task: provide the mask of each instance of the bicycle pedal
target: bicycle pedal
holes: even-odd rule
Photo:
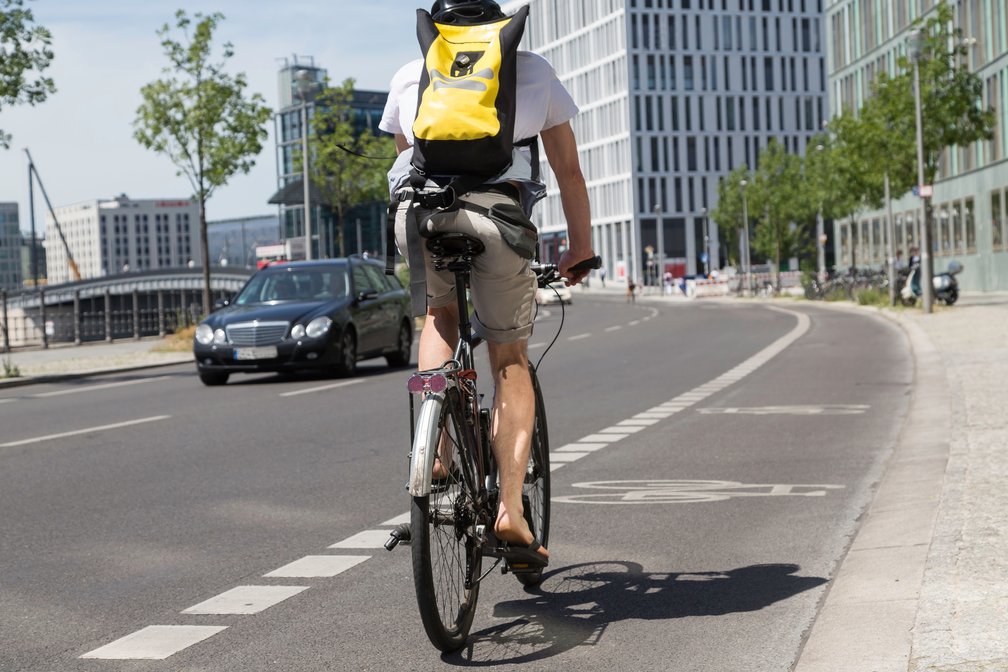
[[[390,532],[390,539],[384,545],[387,551],[392,551],[400,544],[409,545],[411,540],[411,531],[410,524],[406,523],[402,523]]]

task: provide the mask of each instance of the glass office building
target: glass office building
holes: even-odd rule
[[[755,167],[759,151],[775,138],[792,153],[802,154],[826,117],[823,8],[821,0],[531,0],[506,6],[531,5],[523,46],[547,57],[582,110],[573,123],[592,206],[594,248],[605,258],[610,277],[644,277],[648,248],[657,249],[659,221],[662,227],[666,269],[680,274],[702,272],[705,247],[715,269],[726,256],[711,223],[707,246],[708,212],[716,205],[718,179],[743,164]],[[536,218],[543,232],[547,256],[563,243],[565,224],[554,177],[545,170],[550,191]]]
[[[0,289],[4,290],[19,289],[22,283],[21,254],[22,237],[19,225],[19,208],[17,202],[1,202],[0,207]]]
[[[972,43],[966,61],[983,83],[982,102],[996,111],[996,128],[993,140],[945,150],[934,189],[933,250],[935,272],[942,272],[953,258],[966,267],[958,279],[964,290],[1008,290],[1008,77],[1008,7],[1003,0],[950,0],[957,26]],[[914,20],[934,12],[935,0],[831,0],[827,6],[829,89],[831,110],[858,109],[870,94],[871,83],[879,72],[896,73],[898,57],[906,53],[909,29]],[[862,213],[854,222],[844,221],[834,223],[834,235],[839,244],[838,267],[883,266],[887,260],[888,230],[885,210]],[[895,246],[907,260],[910,248],[919,245],[923,213],[921,200],[909,193],[893,201]]]

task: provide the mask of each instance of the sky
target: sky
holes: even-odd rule
[[[144,0],[28,0],[36,22],[50,29],[55,57],[46,74],[54,79],[57,92],[35,107],[20,105],[0,108],[0,129],[13,136],[10,149],[0,151],[0,202],[19,202],[21,229],[29,230],[27,159],[23,149],[29,148],[50,199],[56,207],[94,199],[107,199],[123,193],[134,199],[190,197],[193,190],[167,157],[142,148],[132,136],[142,86],[161,77],[167,62],[155,32],[165,23],[174,24],[175,10],[182,9],[190,14],[219,12],[226,16],[213,40],[217,50],[229,40],[236,51],[225,70],[247,74],[248,93],[259,92],[273,110],[278,106],[277,74],[285,58],[312,56],[335,83],[353,76],[359,89],[387,90],[392,75],[403,63],[420,56],[415,34],[415,3],[404,0]],[[209,221],[273,213],[276,207],[266,204],[277,186],[275,141],[272,122],[268,124],[270,136],[248,175],[237,175],[214,193],[206,208]],[[36,187],[35,214],[38,233],[44,230],[45,204]]]

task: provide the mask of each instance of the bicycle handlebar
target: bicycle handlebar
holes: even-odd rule
[[[537,283],[540,288],[544,288],[551,283],[563,278],[556,264],[532,264],[532,269],[537,277]],[[599,256],[594,256],[577,263],[568,270],[574,273],[578,273],[595,269],[601,268],[603,259]]]

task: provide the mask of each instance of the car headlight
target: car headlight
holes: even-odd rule
[[[202,345],[209,345],[214,339],[214,329],[205,323],[201,323],[196,329],[195,334],[195,340]]]
[[[222,329],[218,329],[214,331],[213,342],[216,344],[223,344],[227,342],[227,337],[225,331]]]
[[[297,340],[303,338],[305,334],[305,328],[302,324],[295,324],[291,331],[291,338]]]
[[[323,316],[311,320],[305,329],[306,335],[312,338],[317,338],[325,334],[331,327],[333,323],[330,317]]]

